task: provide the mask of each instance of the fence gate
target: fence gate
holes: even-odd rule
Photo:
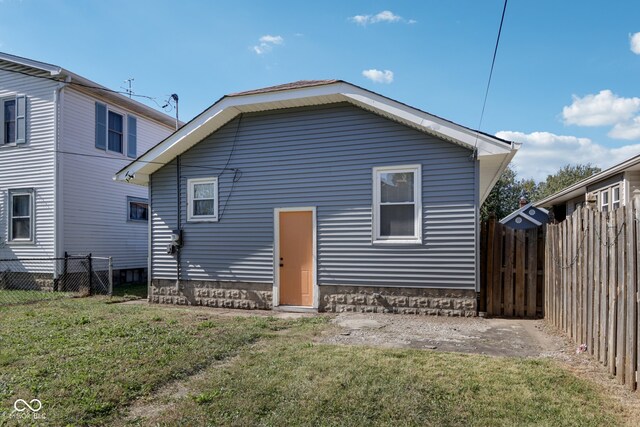
[[[480,256],[481,276],[480,311],[486,312],[490,316],[529,318],[544,317],[544,257],[545,235],[544,228],[524,230],[514,230],[499,223],[494,217],[481,223],[481,245]]]

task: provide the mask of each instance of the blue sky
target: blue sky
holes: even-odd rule
[[[503,2],[499,0],[401,1],[226,1],[96,1],[0,0],[0,51],[59,65],[111,88],[118,89],[132,76],[134,92],[155,97],[161,105],[169,93],[180,95],[180,120],[189,120],[224,94],[302,79],[340,78],[467,126],[477,128]],[[481,130],[525,143],[513,164],[521,176],[541,179],[565,163],[592,162],[604,168],[640,152],[640,34],[640,1],[538,1],[510,0],[486,110]]]

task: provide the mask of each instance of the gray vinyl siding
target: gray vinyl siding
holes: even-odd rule
[[[128,197],[148,199],[148,188],[115,181],[113,175],[132,160],[126,155],[127,137],[123,137],[124,145],[122,154],[95,148],[95,101],[105,102],[71,88],[65,88],[63,100],[64,110],[62,114],[63,130],[62,151],[75,154],[59,153],[58,160],[63,182],[60,196],[63,201],[63,250],[73,254],[91,253],[95,256],[113,257],[113,269],[144,268],[148,266],[148,223],[141,221],[128,221]],[[123,115],[126,122],[128,113],[137,118],[137,151],[139,155],[169,135],[173,129],[106,102],[109,108]]]
[[[55,236],[54,229],[54,173],[55,110],[54,96],[56,83],[48,80],[0,70],[0,99],[18,94],[27,95],[27,143],[14,146],[5,146],[0,144],[0,258],[15,259],[37,257],[53,257]],[[35,196],[34,202],[35,210],[34,221],[35,233],[33,243],[16,243],[8,242],[8,228],[9,214],[7,210],[9,189],[33,189]],[[1,67],[24,71],[21,67],[2,62]],[[42,262],[40,268],[49,268]]]
[[[347,104],[334,104],[324,106],[290,109],[244,115],[239,126],[237,118],[189,150],[181,156],[181,225],[184,231],[184,246],[181,252],[181,279],[273,282],[274,208],[316,206],[317,213],[318,284],[400,286],[475,289],[477,183],[475,164],[468,150]],[[423,245],[372,245],[372,168],[377,166],[417,164],[422,164],[422,193]],[[165,253],[171,229],[177,228],[176,162],[174,161],[153,174],[151,184],[152,214],[152,278],[176,279],[176,258]],[[233,171],[227,171],[219,177],[219,207],[222,218],[216,223],[191,223],[186,221],[187,179],[217,176],[228,161],[237,129],[237,139],[228,168],[240,168],[241,178],[233,185]]]

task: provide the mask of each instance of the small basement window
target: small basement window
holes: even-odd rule
[[[208,178],[188,179],[188,194],[187,217],[189,222],[208,221],[218,221],[218,179],[215,177]]]
[[[379,167],[373,168],[373,180],[374,184],[373,195],[373,243],[421,243],[422,232],[421,209],[421,165],[409,165],[407,166]]]
[[[144,222],[148,221],[148,215],[149,207],[147,199],[138,198],[132,197],[127,197],[128,215],[128,221],[140,221]]]
[[[9,190],[9,212],[10,216],[9,225],[9,241],[14,242],[33,242],[33,230],[34,192],[31,188],[24,190]]]

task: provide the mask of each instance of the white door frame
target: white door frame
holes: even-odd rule
[[[273,289],[272,298],[274,307],[280,306],[279,296],[280,274],[279,275],[280,241],[279,235],[280,227],[280,212],[312,212],[312,257],[313,271],[312,278],[313,300],[312,308],[318,309],[319,303],[319,288],[317,282],[317,231],[316,206],[309,207],[292,207],[274,208],[274,234],[273,283]]]

